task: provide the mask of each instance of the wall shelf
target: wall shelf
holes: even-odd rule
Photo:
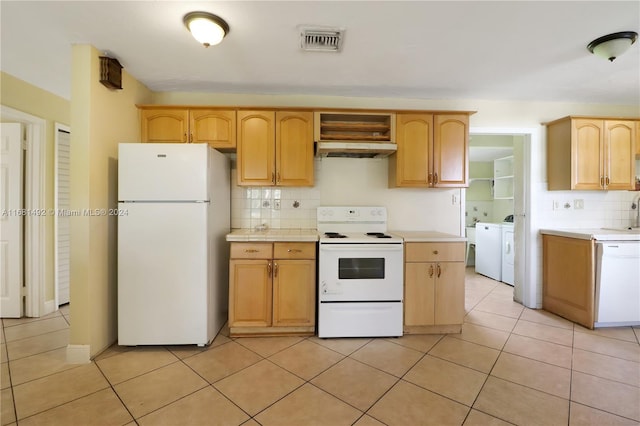
[[[513,156],[508,156],[506,157],[494,160],[494,199],[513,199],[514,195],[513,184]]]

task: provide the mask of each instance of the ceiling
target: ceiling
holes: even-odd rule
[[[589,54],[585,46],[596,37],[619,31],[640,31],[640,1],[497,1],[408,1],[302,1],[298,2],[248,1],[217,2],[201,1],[4,1],[0,2],[1,31],[0,70],[70,100],[71,44],[88,43],[116,57],[130,74],[154,91],[188,91],[226,93],[287,94],[438,99],[470,99],[574,102],[640,105],[640,42],[612,63]],[[224,17],[232,30],[219,46],[202,48],[190,35],[181,21],[184,14],[200,9]],[[346,30],[341,53],[300,51],[298,25],[338,26]]]

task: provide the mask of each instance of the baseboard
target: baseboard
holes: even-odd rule
[[[90,345],[74,345],[71,344],[67,345],[66,358],[67,363],[72,364],[85,364],[90,363]]]
[[[54,299],[49,300],[44,302],[43,311],[41,316],[44,316],[49,314],[57,310],[57,309]]]

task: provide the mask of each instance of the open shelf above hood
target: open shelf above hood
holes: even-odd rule
[[[316,112],[314,119],[315,126],[314,133],[314,139],[316,143],[316,155],[328,157],[369,158],[386,157],[396,152],[395,135],[395,113],[341,112]]]

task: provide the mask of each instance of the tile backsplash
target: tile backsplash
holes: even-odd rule
[[[541,227],[562,228],[577,228],[624,227],[635,225],[637,209],[632,209],[632,203],[636,197],[640,196],[640,192],[634,191],[543,191],[538,201],[538,208]],[[546,184],[540,184],[541,188],[546,188]]]
[[[316,211],[320,204],[320,191],[317,187],[307,188],[297,187],[293,188],[283,187],[241,187],[236,185],[236,175],[237,169],[233,168],[231,172],[232,185],[231,194],[231,228],[247,228],[254,229],[260,226],[265,226],[269,228],[316,228]]]

